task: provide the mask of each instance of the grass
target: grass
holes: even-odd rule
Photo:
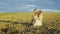
[[[43,26],[39,27],[29,27],[32,25],[28,23],[31,23],[31,20],[33,16],[32,14],[34,13],[29,12],[31,13],[27,12],[20,12],[18,13],[0,13],[0,34],[60,34],[60,13],[58,12],[52,12],[48,13],[50,12],[46,13],[44,11],[43,16]]]

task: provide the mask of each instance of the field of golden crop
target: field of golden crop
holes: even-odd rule
[[[34,13],[28,12],[18,12],[20,13],[16,12],[18,13],[0,13],[0,34],[60,34],[60,12],[52,12],[48,13],[50,12],[46,13],[43,13],[43,26],[39,27],[29,27],[31,26],[30,22],[31,24],[31,20],[33,16],[32,14]]]

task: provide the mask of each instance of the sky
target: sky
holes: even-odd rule
[[[38,9],[37,10],[50,11],[54,11],[55,12],[60,11],[60,0],[0,0],[0,12],[16,12],[25,11],[29,11],[27,12],[32,11],[33,11],[34,8]]]

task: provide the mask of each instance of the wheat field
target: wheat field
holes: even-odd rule
[[[31,12],[16,12],[14,13],[0,13],[0,34],[60,34],[60,12],[44,12],[43,15],[43,26],[39,27],[29,27],[32,25],[30,24],[33,16],[33,13]]]

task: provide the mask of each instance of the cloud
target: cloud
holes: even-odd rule
[[[38,6],[34,5],[28,4],[30,5],[25,5],[19,8],[20,10],[25,11],[23,10],[29,11],[33,11],[31,10],[37,7]]]
[[[60,7],[60,4],[59,3],[52,0],[0,0],[0,1],[2,1],[2,2],[0,2],[0,11],[7,11],[8,10],[8,11],[33,11],[34,8],[37,8],[39,10],[40,9],[44,11],[60,11],[60,10],[57,10],[60,9],[59,7]],[[57,9],[55,10],[55,9]],[[54,3],[55,2],[55,3]],[[55,3],[56,3],[56,4]]]
[[[33,1],[39,1],[37,0],[30,0]]]
[[[49,4],[53,4],[55,3],[49,0],[44,0],[45,3]]]
[[[24,0],[27,1],[38,1],[36,0]]]
[[[29,9],[36,8],[42,8],[43,6],[34,5],[30,4],[28,4],[23,6],[22,5],[21,9],[28,9],[31,8]]]
[[[36,10],[41,10],[47,12],[57,12],[58,11],[59,13],[60,10],[50,9],[38,9]]]
[[[0,6],[1,5],[5,3],[0,2]]]
[[[40,0],[36,2],[39,2],[39,4],[49,5],[47,4],[51,5],[55,3],[54,2],[50,0]]]
[[[42,6],[33,5],[29,4],[31,5],[25,5],[19,8],[19,9],[25,11],[23,10],[29,11],[33,11],[35,7],[37,10],[41,10],[47,12],[45,11],[50,12],[55,12],[60,11],[60,10],[55,9],[57,10],[53,9],[46,8],[48,9],[44,8],[43,9],[40,7],[44,7]]]
[[[36,7],[36,5],[26,5],[24,6],[31,7]]]
[[[38,10],[36,11],[41,10],[44,12],[60,12],[60,10],[48,9],[36,9]],[[32,9],[28,9],[27,11],[31,11],[31,13],[34,9],[33,7]]]
[[[42,6],[33,5],[31,4],[27,4],[29,5],[25,5],[21,7],[20,6],[20,10],[22,10],[33,11],[34,8],[39,8],[40,7],[41,9]]]
[[[60,10],[48,9],[44,9],[44,11],[50,11],[55,12],[60,11]]]
[[[25,5],[19,8],[22,9],[30,9],[38,7],[35,5]]]

